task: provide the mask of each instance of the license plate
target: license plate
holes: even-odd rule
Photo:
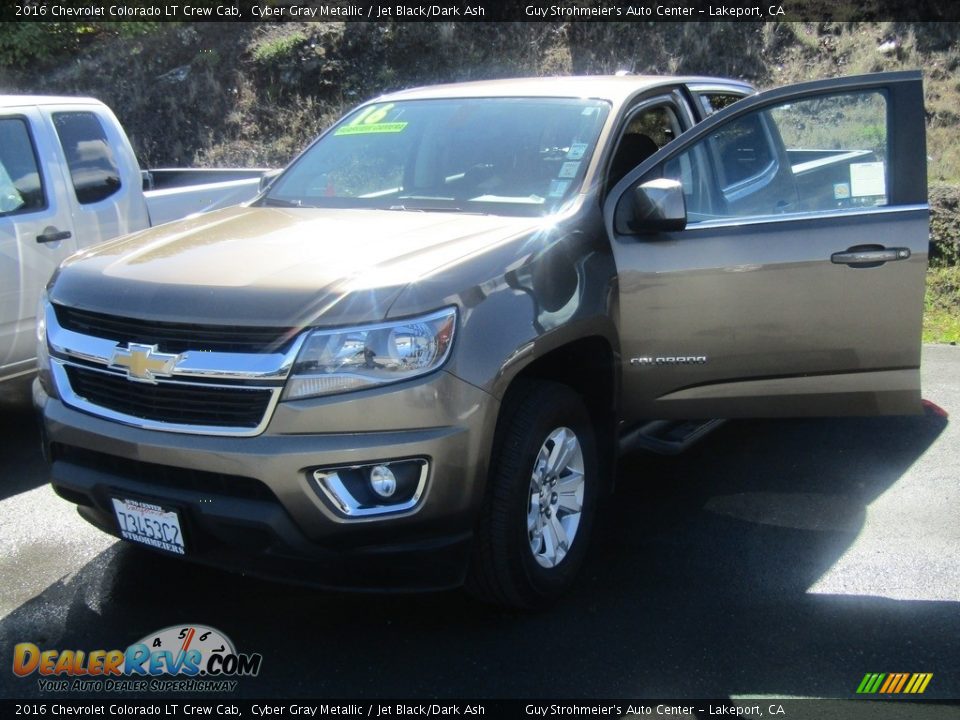
[[[136,500],[111,498],[119,526],[121,536],[125,539],[180,555],[186,554],[178,515],[176,511],[164,508],[158,505]]]

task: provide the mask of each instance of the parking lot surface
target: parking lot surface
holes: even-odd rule
[[[175,624],[205,624],[224,631],[241,651],[263,653],[260,676],[241,680],[234,696],[362,698],[736,698],[744,696],[851,697],[866,672],[932,672],[926,698],[960,698],[960,430],[957,422],[932,413],[920,417],[729,422],[679,459],[632,454],[621,463],[617,491],[604,510],[580,583],[561,603],[532,614],[492,610],[456,592],[408,596],[346,595],[264,582],[202,568],[119,542],[93,529],[49,489],[31,410],[9,404],[2,406],[0,464],[0,697],[45,697],[34,678],[18,679],[9,670],[13,644],[30,641],[44,648],[120,649],[152,632]],[[924,349],[924,397],[960,418],[960,347],[929,346]],[[945,717],[956,708],[936,705],[932,717]]]

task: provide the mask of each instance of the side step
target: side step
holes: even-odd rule
[[[620,440],[620,453],[636,449],[640,449],[660,455],[677,455],[684,451],[711,432],[725,423],[726,419],[712,419],[708,420],[656,420],[650,421],[624,434]]]

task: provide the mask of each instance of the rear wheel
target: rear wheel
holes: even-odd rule
[[[571,585],[585,555],[595,512],[599,483],[596,444],[590,417],[580,397],[567,386],[545,381],[524,381],[505,399],[495,439],[488,492],[480,517],[467,589],[487,601],[515,607],[532,608],[553,600]]]

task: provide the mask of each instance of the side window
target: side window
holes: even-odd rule
[[[758,110],[728,122],[650,175],[680,179],[687,194],[688,223],[727,217],[760,216],[866,208],[887,204],[887,114],[884,94],[870,91],[823,96]],[[691,182],[696,177],[708,182]]]
[[[771,115],[782,137],[799,196],[800,210],[815,211],[887,205],[887,115],[886,98],[882,92],[873,92],[828,96],[773,108]]]
[[[101,201],[116,193],[121,187],[120,173],[104,131],[97,117],[91,112],[64,112],[53,114],[54,124],[68,164],[74,189],[78,200],[82,204],[89,204]]]
[[[45,208],[47,203],[39,169],[36,153],[25,118],[0,118],[0,216],[37,211]]]
[[[682,131],[676,115],[670,107],[663,105],[641,110],[629,118],[617,146],[611,161],[608,176],[607,188],[611,188],[630,171],[676,137]]]
[[[712,177],[709,173],[710,164],[705,155],[705,148],[698,147],[665,162],[661,176],[679,181],[682,185],[689,224],[711,218],[713,210],[716,203],[712,181]]]
[[[731,105],[742,98],[743,96],[718,92],[714,93],[699,93],[699,99],[704,110],[708,116],[713,114]]]
[[[721,185],[727,193],[742,189],[747,183],[761,181],[765,176],[776,172],[778,159],[768,121],[763,114],[755,114],[732,122],[724,126],[714,134],[711,140],[712,150],[717,162],[717,167]]]

